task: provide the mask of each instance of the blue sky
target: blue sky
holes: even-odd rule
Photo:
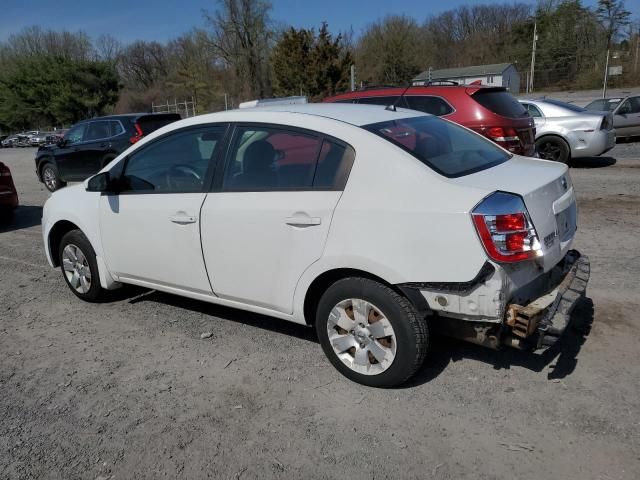
[[[177,36],[195,26],[203,26],[202,9],[214,10],[216,5],[216,0],[1,0],[0,5],[0,41],[28,26],[35,24],[54,29],[83,30],[94,38],[108,32],[125,43],[136,39],[164,41]],[[430,14],[438,13],[462,5],[487,3],[487,0],[448,0],[444,1],[422,0],[272,0],[274,20],[300,27],[311,27],[319,25],[321,21],[326,20],[332,31],[344,31],[352,27],[356,35],[371,22],[388,14],[405,14],[413,16],[420,22]],[[640,17],[640,0],[626,0],[626,5],[636,18]],[[597,0],[583,0],[584,5],[594,5]],[[524,1],[535,5],[534,0]]]

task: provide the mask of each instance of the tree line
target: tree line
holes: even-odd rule
[[[153,102],[164,102],[168,99],[194,99],[199,113],[235,106],[242,100],[274,96],[306,95],[315,100],[349,89],[351,65],[355,65],[357,85],[406,85],[417,74],[427,69],[498,63],[515,63],[524,81],[530,64],[534,24],[538,34],[534,85],[538,88],[595,88],[601,85],[608,49],[612,65],[623,65],[624,75],[611,81],[636,86],[640,81],[638,61],[639,25],[632,22],[623,0],[600,0],[596,8],[588,8],[579,0],[540,0],[536,7],[521,3],[491,3],[459,7],[422,20],[402,15],[389,15],[365,27],[362,32],[332,32],[326,21],[313,28],[299,28],[278,23],[272,17],[272,6],[264,0],[217,0],[213,10],[204,10],[202,25],[168,42],[138,40],[126,45],[108,34],[92,39],[84,32],[51,31],[32,26],[0,43],[0,129],[13,130],[39,125],[68,125],[81,119],[111,112],[148,111]]]

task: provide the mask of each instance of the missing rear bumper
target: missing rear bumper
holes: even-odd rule
[[[505,325],[507,329],[503,342],[506,345],[522,349],[537,349],[549,347],[555,343],[569,326],[572,311],[585,293],[590,274],[590,265],[588,257],[581,255],[578,251],[572,250],[566,255],[562,267],[566,273],[558,285],[548,293],[523,306],[515,304],[508,305],[506,314]]]

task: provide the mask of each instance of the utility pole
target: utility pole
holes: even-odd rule
[[[532,48],[531,63],[529,77],[528,93],[533,93],[534,82],[535,60],[537,40],[538,39],[537,34],[537,22],[534,22],[534,28]]]
[[[350,81],[351,91],[355,91],[355,65],[352,64],[350,68],[350,75],[351,83]]]
[[[636,35],[636,47],[635,52],[634,69],[634,73],[637,72],[638,62],[638,56],[640,44],[640,27],[639,25],[638,31]]]
[[[607,85],[608,71],[609,59],[610,51],[609,46],[607,49],[606,60],[603,87],[602,98],[606,98]]]

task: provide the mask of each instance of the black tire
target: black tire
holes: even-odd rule
[[[108,299],[108,291],[102,288],[100,284],[99,274],[95,252],[86,236],[80,230],[76,229],[68,232],[62,237],[58,253],[61,271],[64,279],[71,291],[80,299],[90,302],[100,302]],[[72,285],[65,270],[65,264],[63,254],[67,246],[75,247],[80,250],[86,261],[85,271],[88,266],[90,274],[90,286],[86,292],[79,291],[77,287]]]
[[[48,162],[43,165],[41,169],[41,177],[42,181],[47,189],[51,192],[55,191],[66,186],[66,182],[62,181],[60,178],[57,168],[53,163]],[[47,176],[51,174],[51,177]]]
[[[346,377],[358,383],[369,386],[384,388],[397,386],[407,381],[422,366],[428,350],[429,332],[426,319],[421,317],[411,302],[387,286],[373,280],[357,277],[350,277],[338,281],[328,288],[321,298],[317,308],[315,325],[320,343],[326,355],[335,368]],[[352,298],[363,300],[379,310],[392,326],[395,339],[395,357],[387,369],[375,374],[359,373],[343,362],[335,351],[329,338],[330,316],[334,308]],[[345,337],[350,336],[345,331],[335,330]],[[372,309],[367,311],[367,318],[370,318]],[[347,353],[351,354],[348,350],[342,353],[344,359]],[[370,363],[373,357],[368,356]]]
[[[570,159],[570,150],[569,146],[562,138],[554,136],[545,136],[537,140],[535,145],[537,154],[540,158],[567,164]]]

